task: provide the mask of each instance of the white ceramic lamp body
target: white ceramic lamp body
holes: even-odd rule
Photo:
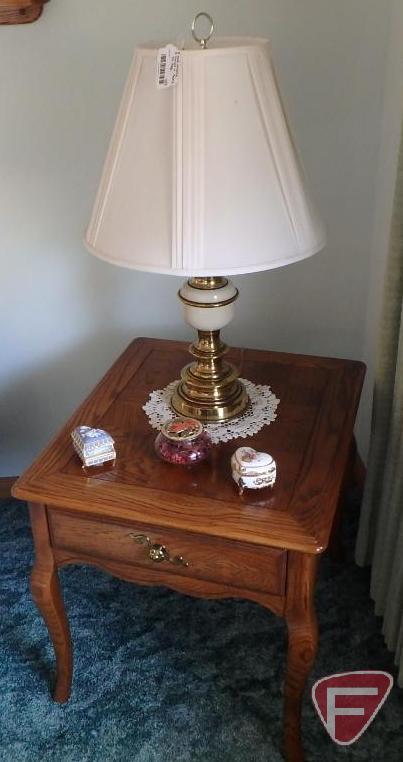
[[[195,329],[199,331],[216,331],[220,330],[230,323],[234,316],[234,303],[238,295],[238,291],[229,279],[226,284],[220,288],[210,289],[198,289],[192,286],[190,281],[185,281],[182,286],[179,293],[183,306],[183,315],[186,322]],[[198,308],[197,303],[204,304]],[[205,308],[209,304],[212,308]]]

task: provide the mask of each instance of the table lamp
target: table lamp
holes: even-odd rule
[[[235,368],[224,359],[228,347],[220,339],[220,330],[233,319],[234,303],[239,293],[227,276],[252,273],[282,266],[313,255],[325,245],[324,229],[306,189],[303,173],[293,144],[278,90],[267,39],[196,37],[195,21],[192,28],[195,41],[180,50],[171,45],[162,48],[156,43],[137,47],[117,119],[86,238],[86,246],[93,254],[115,265],[188,278],[179,290],[185,321],[198,331],[198,340],[190,348],[194,361],[183,369],[170,404],[179,415],[191,416],[204,422],[219,422],[240,415],[248,405],[247,394]]]

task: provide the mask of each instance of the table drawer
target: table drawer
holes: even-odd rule
[[[123,524],[74,516],[59,510],[49,509],[48,513],[52,543],[55,548],[97,557],[150,568],[157,567],[167,572],[231,585],[235,587],[266,592],[276,595],[284,595],[287,554],[285,550],[201,535],[134,523]]]

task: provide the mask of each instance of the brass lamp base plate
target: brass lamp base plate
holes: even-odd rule
[[[231,384],[226,399],[214,400],[214,398],[206,399],[205,396],[200,399],[195,398],[194,390],[190,397],[187,389],[187,385],[185,381],[179,382],[175,390],[171,400],[171,407],[180,415],[195,418],[205,423],[223,422],[241,414],[245,411],[249,404],[249,398],[245,388],[241,381],[238,379]]]

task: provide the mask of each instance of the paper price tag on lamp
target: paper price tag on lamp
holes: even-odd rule
[[[157,88],[160,89],[168,88],[174,86],[178,80],[180,67],[180,50],[172,44],[170,44],[158,50],[157,63]]]

